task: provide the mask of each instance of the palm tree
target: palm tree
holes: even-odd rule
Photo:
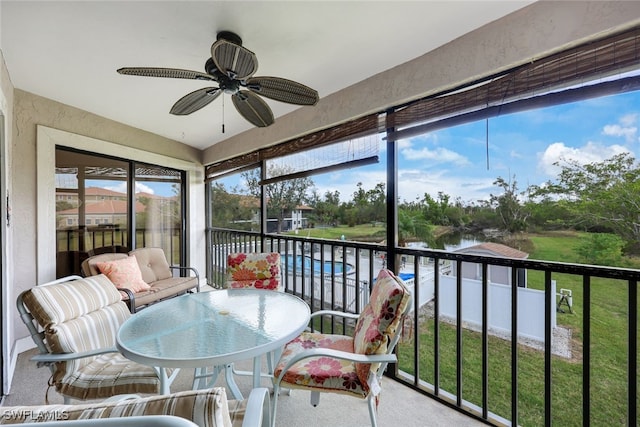
[[[430,247],[433,243],[434,238],[432,228],[428,221],[425,220],[420,211],[398,208],[398,243],[401,247],[405,246],[409,240],[414,240],[426,242]]]

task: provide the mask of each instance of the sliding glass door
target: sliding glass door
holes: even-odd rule
[[[109,252],[126,252],[137,247],[151,246],[162,247],[170,263],[179,264],[184,258],[183,240],[184,232],[183,192],[184,173],[180,171],[84,152],[57,147],[56,152],[56,194],[57,278],[72,274],[79,274],[82,261],[91,255]]]
[[[134,196],[135,204],[135,247],[162,247],[170,263],[174,265],[180,265],[185,258],[183,240],[185,225],[183,220],[185,216],[183,199],[184,195],[183,187],[184,177],[181,171],[155,166],[135,163],[135,192]]]

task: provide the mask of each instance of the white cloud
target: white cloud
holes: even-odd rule
[[[365,191],[373,189],[379,183],[386,183],[386,174],[384,170],[371,172],[365,172],[357,168],[355,169],[350,169],[330,174],[329,179],[323,179],[315,182],[315,188],[320,196],[323,198],[326,192],[330,192],[339,191],[341,202],[347,202],[353,200],[353,194],[357,189],[357,183],[361,182],[362,186]]]
[[[492,188],[494,179],[485,177],[473,177],[460,175],[456,173],[451,174],[444,170],[434,171],[427,172],[415,169],[399,169],[398,193],[400,201],[405,201],[410,202],[423,199],[425,192],[436,198],[439,191],[450,196],[452,201],[458,197],[464,202],[475,202],[475,201],[488,198]]]
[[[605,125],[602,132],[604,135],[618,137],[624,137],[627,143],[629,143],[638,141],[637,133],[639,129],[635,126],[638,121],[638,114],[633,113],[622,116],[619,120],[617,124],[613,124]]]
[[[150,194],[154,194],[154,190],[150,187],[142,183],[136,182],[136,186],[135,191],[137,193],[141,193],[141,192]],[[127,182],[122,182],[115,186],[105,186],[105,188],[109,190],[123,193],[127,193]]]
[[[581,164],[600,162],[619,154],[630,151],[626,147],[616,144],[608,146],[593,142],[589,142],[585,145],[581,147],[571,147],[567,146],[562,142],[557,142],[548,146],[544,152],[539,155],[538,168],[551,177],[556,177],[560,171],[560,167],[554,165],[555,162],[575,161]]]
[[[401,150],[411,148],[413,145],[412,141],[409,139],[400,139],[402,140],[398,140],[397,143],[398,150]]]
[[[136,181],[135,188],[135,192],[137,193],[141,193],[141,192],[150,194],[154,194],[154,190],[150,187],[141,183],[137,182]]]
[[[622,125],[627,126],[631,126],[635,124],[638,120],[638,114],[636,113],[631,113],[621,117],[619,121]]]
[[[439,147],[433,150],[426,148],[417,150],[412,148],[401,149],[401,154],[406,158],[404,159],[412,161],[419,160],[428,160],[432,161],[436,164],[448,163],[452,163],[459,166],[464,166],[470,164],[469,160],[465,157],[455,152],[442,147]]]

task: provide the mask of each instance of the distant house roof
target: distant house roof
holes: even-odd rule
[[[121,192],[114,191],[103,188],[97,187],[87,187],[85,190],[85,196],[101,196],[122,197],[126,197],[126,194]]]
[[[524,259],[528,258],[529,254],[514,248],[502,244],[490,242],[487,242],[456,250],[455,252],[478,255],[501,256],[511,258]]]
[[[91,203],[85,203],[85,213],[88,215],[111,214],[125,214],[127,211],[127,202],[122,200],[108,200]],[[56,212],[60,215],[78,215],[78,207]],[[141,202],[136,202],[135,207],[136,209],[136,213],[141,213],[145,211],[145,207]]]
[[[242,195],[234,194],[230,194],[233,196],[237,197],[239,205],[242,207],[247,208],[254,208],[259,209],[260,207],[260,199],[253,196]]]

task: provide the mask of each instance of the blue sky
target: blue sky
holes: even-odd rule
[[[422,198],[426,192],[435,197],[439,190],[465,202],[487,199],[490,193],[500,194],[500,190],[492,184],[498,176],[507,179],[515,177],[520,192],[530,185],[543,183],[556,178],[559,169],[552,165],[558,160],[571,158],[583,163],[601,161],[621,152],[629,152],[636,158],[640,142],[638,128],[640,121],[640,92],[605,97],[489,119],[488,139],[485,121],[467,124],[399,141],[399,195],[401,200],[411,201]],[[340,191],[343,200],[350,199],[360,181],[366,190],[385,180],[385,143],[381,147],[381,164],[312,177],[320,194],[336,190]],[[489,166],[487,170],[487,141]]]

